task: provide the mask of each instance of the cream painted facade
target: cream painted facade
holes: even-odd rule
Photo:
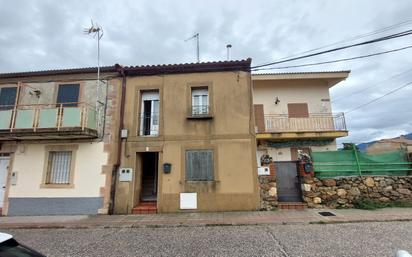
[[[45,166],[44,162],[47,152],[45,148],[50,145],[63,145],[58,143],[50,144],[19,144],[14,155],[12,171],[17,175],[16,183],[10,187],[9,194],[9,198],[20,197],[101,197],[101,188],[105,186],[105,176],[101,171],[101,167],[107,163],[108,157],[108,153],[104,153],[104,142],[99,143],[92,143],[64,144],[65,145],[73,145],[79,147],[75,152],[75,164],[73,178],[74,176],[73,185],[69,188],[48,188],[42,186],[45,170]]]
[[[130,213],[144,203],[145,182],[144,173],[145,154],[152,153],[158,157],[154,170],[157,180],[156,185],[157,191],[151,200],[157,208],[157,212],[210,211],[257,210],[259,205],[259,193],[257,185],[256,158],[256,150],[250,77],[250,72],[240,70],[226,71],[224,65],[233,66],[237,63],[228,62],[223,64],[215,63],[205,72],[195,72],[202,64],[184,69],[185,65],[178,66],[182,71],[178,74],[154,74],[150,76],[128,76],[126,90],[125,128],[129,135],[122,147],[122,155],[121,168],[133,168],[133,177],[131,181],[118,181],[116,187],[115,213],[122,214]],[[191,181],[188,177],[186,163],[186,152],[191,150],[201,151],[205,150],[213,152],[213,179],[206,181]],[[139,116],[142,112],[142,96],[146,92],[159,92],[159,117],[158,132],[150,136],[139,134]],[[204,117],[193,117],[191,113],[192,101],[191,91],[197,88],[207,89],[209,101],[209,113]],[[183,193],[196,193],[197,207],[189,210],[182,209],[180,202]],[[251,65],[246,61],[242,61],[243,69],[248,69]],[[164,169],[164,164],[171,164],[171,170],[167,173]]]

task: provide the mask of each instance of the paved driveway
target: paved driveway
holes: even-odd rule
[[[49,256],[196,256],[309,256],[313,257],[322,256],[328,257],[335,256],[347,256],[372,257],[394,256],[395,251],[400,248],[405,249],[412,252],[412,222],[382,222],[374,223],[331,224],[326,225],[318,224],[305,225],[301,224],[292,225],[252,226],[182,227],[156,228],[115,228],[75,229],[18,229],[5,231],[15,235],[17,239]]]

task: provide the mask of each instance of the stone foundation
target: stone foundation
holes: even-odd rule
[[[277,196],[276,180],[276,176],[259,176],[260,196],[260,210],[271,210],[276,209],[278,205]]]
[[[412,202],[412,176],[404,176],[400,177],[390,176],[375,176],[373,177],[351,177],[328,179],[320,179],[309,177],[302,178],[302,186],[303,198],[309,207],[320,208],[324,207],[333,208],[352,208],[354,201],[360,198],[366,198],[381,202],[400,201],[408,201]]]

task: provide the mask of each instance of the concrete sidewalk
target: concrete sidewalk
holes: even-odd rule
[[[157,214],[139,215],[106,215],[84,216],[30,216],[8,217],[0,217],[0,229],[19,228],[98,228],[147,227],[168,227],[191,226],[257,225],[272,224],[295,224],[328,223],[363,222],[402,221],[412,221],[412,208],[387,208],[371,211],[352,209],[331,210],[327,209],[287,210],[265,211],[237,212],[192,213]],[[331,212],[336,216],[322,216],[318,212]]]

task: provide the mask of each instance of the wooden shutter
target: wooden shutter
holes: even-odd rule
[[[308,107],[307,103],[290,103],[292,104],[288,104],[288,110],[289,118],[304,118],[309,117]]]
[[[263,104],[255,104],[254,107],[255,121],[255,125],[257,128],[257,133],[263,133],[265,130],[265,126],[264,113]]]
[[[213,158],[213,150],[203,150],[199,151],[186,151],[186,181],[211,181],[214,179]]]

